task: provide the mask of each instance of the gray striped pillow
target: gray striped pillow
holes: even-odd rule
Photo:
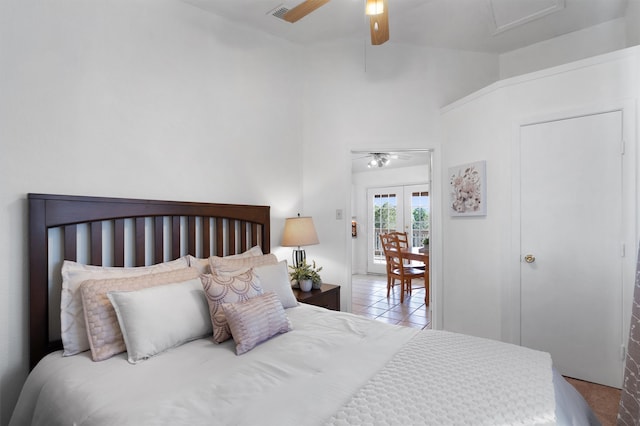
[[[291,324],[277,295],[273,292],[269,292],[240,303],[223,303],[222,307],[228,322],[232,336],[236,344],[236,354],[240,355],[251,350],[260,343],[265,341],[278,334],[285,333],[291,330]]]

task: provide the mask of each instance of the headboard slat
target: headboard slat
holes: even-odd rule
[[[258,226],[256,223],[252,223],[251,226],[251,231],[252,229],[251,236],[251,245],[254,246],[259,244],[258,235]]]
[[[194,256],[197,254],[196,247],[197,243],[196,228],[196,217],[190,216],[188,219],[188,231],[187,235],[188,239],[188,252],[193,254]]]
[[[181,256],[181,242],[187,243],[182,249],[195,257],[201,241],[203,257],[208,257],[213,254],[220,256],[225,255],[225,243],[229,244],[227,252],[236,253],[239,245],[244,252],[248,238],[254,245],[260,243],[264,253],[270,253],[270,208],[266,206],[202,203],[39,194],[28,194],[29,214],[30,362],[32,368],[46,354],[61,348],[61,341],[49,338],[49,309],[54,319],[59,307],[49,305],[49,271],[59,275],[61,264],[49,265],[49,230],[61,228],[65,232],[52,234],[55,243],[61,240],[61,253],[65,259],[74,260],[79,259],[78,248],[83,252],[82,259],[89,259],[92,265],[103,265],[103,251],[115,266],[122,266],[131,262],[138,266],[144,266],[148,257],[154,263],[175,259]],[[103,238],[103,228],[112,231],[113,237]],[[147,218],[152,222],[152,235],[147,235]],[[251,226],[250,237],[243,231],[245,223]],[[169,235],[165,231],[165,217],[170,221]],[[169,251],[165,254],[164,245],[170,240]],[[182,226],[184,217],[188,226]],[[81,229],[76,226],[82,224],[86,226]]]
[[[64,227],[64,259],[75,261],[77,258],[77,229],[75,225],[69,225]]]
[[[202,258],[208,258],[211,254],[211,240],[212,236],[210,231],[211,221],[211,217],[202,217],[203,245],[203,251]]]
[[[159,263],[163,262],[164,256],[164,237],[163,239],[164,231],[164,217],[156,217],[154,220],[154,263]]]
[[[145,264],[146,247],[145,228],[145,218],[135,218],[135,266],[144,266]]]
[[[181,225],[180,222],[181,218],[178,216],[173,216],[171,220],[171,227],[172,231],[171,238],[171,248],[172,246],[171,258],[174,259],[180,257],[180,229]]]
[[[102,222],[92,222],[90,226],[91,240],[91,264],[99,266],[103,265],[102,264]]]
[[[123,267],[125,264],[125,255],[124,251],[125,243],[125,223],[123,219],[119,219],[114,221],[114,266],[119,267]]]
[[[214,255],[219,256],[223,256],[224,250],[224,239],[223,224],[221,219],[217,218],[215,219],[216,239],[215,251]]]
[[[241,238],[240,241],[240,252],[244,252],[248,249],[247,244],[247,238],[246,227],[247,223],[244,221],[240,221],[239,224],[239,232],[238,232]]]

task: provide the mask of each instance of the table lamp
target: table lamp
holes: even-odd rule
[[[286,218],[285,221],[283,236],[282,241],[282,246],[287,247],[298,247],[293,252],[292,258],[294,267],[297,267],[303,264],[306,260],[306,252],[299,247],[303,246],[319,244],[319,242],[315,228],[311,217],[300,217],[298,214],[298,217]]]

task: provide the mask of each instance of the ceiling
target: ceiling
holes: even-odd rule
[[[539,42],[625,16],[628,2],[640,2],[640,0],[388,0],[390,42],[373,48],[387,48],[395,43],[501,54]],[[369,22],[364,13],[364,0],[333,0],[293,24],[272,16],[271,12],[283,6],[290,10],[303,0],[181,0],[207,12],[215,14],[247,27],[303,45],[344,40],[369,41]],[[408,153],[389,164],[389,168],[428,163],[429,153]],[[361,154],[354,154],[353,158],[353,172],[367,171],[367,159],[360,159]]]
[[[391,43],[397,43],[485,52],[499,54],[625,16],[628,1],[635,2],[640,0],[388,0],[390,36]],[[369,31],[368,22],[364,14],[364,0],[333,0],[294,24],[272,16],[270,12],[282,5],[292,8],[303,0],[182,0],[185,2],[248,27],[303,45],[331,41],[368,38]]]

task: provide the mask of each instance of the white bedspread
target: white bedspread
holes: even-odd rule
[[[294,425],[323,423],[406,342],[415,334],[416,330],[383,324],[350,314],[333,312],[307,305],[286,310],[294,330],[276,337],[240,356],[235,355],[233,340],[216,346],[211,339],[201,339],[163,353],[137,365],[130,365],[123,354],[102,362],[92,362],[88,353],[63,358],[59,352],[49,355],[33,370],[26,383],[12,421],[11,425],[198,425],[202,424],[249,425]]]
[[[520,425],[547,425],[556,423],[552,370],[550,354],[499,342],[458,334],[436,331],[431,331],[418,334],[395,355],[391,361],[362,388],[328,423],[334,425],[394,424],[403,425],[473,425],[477,426]]]
[[[513,403],[513,398],[531,398],[530,406],[540,403],[541,422],[554,413],[551,362],[534,361],[539,371],[530,370],[530,362],[539,352],[495,342],[496,348],[520,349],[512,352],[522,363],[514,358],[503,373],[495,364],[504,365],[507,355],[490,360],[493,349],[482,339],[460,340],[451,333],[421,332],[408,328],[384,324],[346,313],[337,313],[306,305],[286,310],[294,331],[273,338],[240,357],[235,355],[233,341],[216,346],[210,339],[201,339],[163,353],[137,365],[129,365],[124,354],[103,362],[92,362],[88,353],[63,358],[59,352],[47,356],[28,377],[10,425],[35,425],[301,425],[324,424],[337,412],[374,376],[372,384],[407,390],[433,405],[430,415],[445,413],[450,410],[469,411],[465,416],[475,418],[483,416],[480,410],[510,406],[523,417],[531,414]],[[494,405],[487,407],[460,399],[460,389],[465,394],[477,394],[479,400],[487,393]],[[378,404],[380,396],[372,396],[365,386],[363,405]],[[485,358],[476,359],[472,349],[479,340],[480,352],[488,351]],[[514,389],[522,384],[527,393],[514,394]],[[407,367],[405,373],[397,374],[397,363]],[[379,415],[382,424],[386,413],[371,413],[375,420]],[[456,380],[450,381],[447,377],[457,371]],[[521,424],[535,424],[532,420],[524,420]],[[410,340],[409,346],[394,356]],[[420,334],[424,339],[411,339]]]

